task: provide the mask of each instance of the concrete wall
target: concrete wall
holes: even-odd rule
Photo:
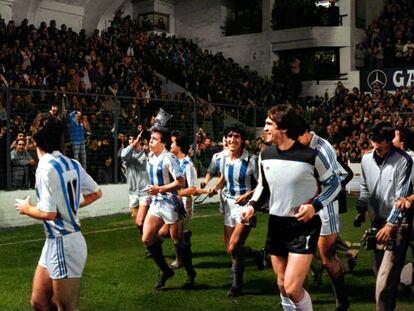
[[[89,206],[80,209],[80,219],[122,213],[129,213],[130,211],[128,207],[128,188],[127,184],[116,184],[112,185],[104,185],[100,186],[103,194],[103,197]],[[42,222],[20,214],[16,210],[14,205],[16,198],[22,199],[27,195],[31,196],[32,205],[36,202],[36,195],[34,190],[29,190],[25,191],[0,191],[0,228],[17,227],[40,223]],[[206,199],[205,203],[218,202],[218,196]],[[210,181],[210,185],[214,185],[215,179]],[[199,179],[198,184],[203,180]]]
[[[101,189],[103,193],[103,197],[99,200],[88,206],[80,209],[80,219],[123,213],[129,213],[130,211],[128,207],[128,188],[126,184],[115,184],[113,185],[102,185]],[[23,198],[27,195],[31,195],[33,205],[36,201],[36,195],[34,190],[28,190],[26,191],[0,191],[0,228],[18,227],[36,224],[41,224],[42,222],[20,214],[16,210],[14,205],[16,198]],[[349,164],[354,173],[354,178],[347,186],[347,192],[358,192],[361,178],[361,167],[359,163],[352,163],[354,164]],[[206,199],[203,204],[219,202],[219,196],[218,195]],[[215,177],[208,185],[213,185],[217,180]],[[197,184],[198,186],[203,179],[199,177]],[[204,198],[204,195],[199,198]]]
[[[42,20],[48,22],[53,19],[56,21],[59,28],[61,24],[65,24],[69,27],[78,32],[80,29],[85,28],[88,34],[92,33],[96,28],[103,29],[109,26],[109,21],[113,19],[114,14],[118,9],[122,9],[125,15],[133,15],[131,0],[40,0],[0,0],[0,12],[6,20],[13,19],[19,24],[25,18],[29,19],[29,23],[34,23],[37,27]]]
[[[128,204],[128,194],[126,185],[103,185],[101,187],[103,194],[103,198],[80,210],[80,218],[93,217],[127,212],[129,211]],[[36,195],[34,191],[22,191],[0,192],[0,228],[9,227],[23,226],[38,223],[40,222],[29,217],[21,215],[17,212],[14,206],[15,200],[17,198],[23,198],[27,195],[31,196],[32,205],[36,202]]]
[[[173,0],[135,0],[133,6],[133,11],[135,18],[142,14],[155,12],[156,13],[161,13],[169,16],[169,26],[168,24],[169,33],[174,34],[176,33],[176,28],[175,9],[177,1]]]
[[[132,3],[128,0],[122,0],[120,1],[113,1],[106,7],[105,8],[105,12],[100,15],[99,20],[97,25],[93,24],[96,22],[90,22],[91,24],[86,26],[87,31],[91,32],[96,28],[100,30],[108,29],[107,28],[111,25],[110,24],[114,17],[116,11],[120,10],[123,12],[123,16],[125,16],[129,15],[133,17]]]
[[[12,9],[14,2],[14,0],[0,0],[0,12],[1,18],[3,18],[7,25],[7,23],[11,18],[12,20]]]
[[[368,27],[374,19],[377,19],[382,11],[383,11],[385,1],[383,0],[377,0],[371,1],[367,0],[365,3],[366,5],[365,9],[366,15],[366,27]]]
[[[264,0],[266,10],[263,13],[263,26],[264,30],[262,33],[233,36],[224,36],[221,28],[224,24],[225,17],[227,13],[227,7],[219,0],[202,0],[198,1],[185,0],[178,1],[175,9],[176,15],[176,36],[192,38],[201,47],[209,50],[214,53],[218,52],[222,52],[225,57],[230,57],[242,66],[250,66],[251,69],[257,70],[260,74],[270,76],[271,70],[271,47],[268,35],[270,25],[269,16],[270,0]]]
[[[84,11],[84,7],[51,1],[42,1],[36,13],[36,17],[34,23],[37,27],[44,20],[48,25],[51,20],[55,20],[59,29],[61,24],[65,24],[69,27],[72,27],[73,31],[78,32],[83,28]]]

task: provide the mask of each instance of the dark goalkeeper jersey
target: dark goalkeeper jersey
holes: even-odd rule
[[[335,199],[340,190],[340,183],[338,178],[334,173],[325,157],[319,152],[297,142],[295,142],[290,149],[284,151],[278,150],[276,146],[271,146],[267,148],[260,154],[259,161],[259,183],[250,203],[253,207],[260,206],[269,199],[269,213],[278,216],[287,216],[292,217],[298,210],[301,204],[312,203],[316,211],[318,211]]]

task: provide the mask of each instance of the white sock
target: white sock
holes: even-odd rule
[[[304,296],[301,301],[297,302],[299,303],[294,303],[292,300],[291,302],[294,307],[293,311],[294,310],[299,311],[313,311],[312,303],[311,298],[308,292],[304,289]]]
[[[400,283],[405,284],[403,285],[409,286],[413,284],[413,267],[412,263],[407,263],[403,268],[401,272],[400,279]]]
[[[280,294],[281,300],[281,304],[283,308],[284,311],[295,311],[295,309],[291,301],[288,297],[283,296],[281,292]]]

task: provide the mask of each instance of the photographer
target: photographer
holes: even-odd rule
[[[396,298],[400,274],[403,266],[409,240],[410,228],[412,222],[403,210],[397,208],[396,199],[409,196],[411,190],[410,177],[413,161],[407,153],[394,146],[392,142],[395,134],[394,129],[389,122],[380,122],[371,128],[370,138],[373,149],[364,155],[361,163],[362,171],[362,177],[360,193],[357,209],[359,213],[353,225],[359,226],[365,219],[365,211],[368,211],[372,226],[371,233],[371,243],[374,232],[377,243],[375,246],[369,243],[374,252],[373,269],[377,276],[375,297],[376,301],[376,310],[394,310],[396,305]]]

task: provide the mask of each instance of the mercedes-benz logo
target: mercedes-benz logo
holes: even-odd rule
[[[382,89],[386,86],[387,82],[387,75],[381,70],[372,70],[374,71],[370,72],[367,78],[367,82],[368,86],[372,89],[376,86],[380,87]]]

